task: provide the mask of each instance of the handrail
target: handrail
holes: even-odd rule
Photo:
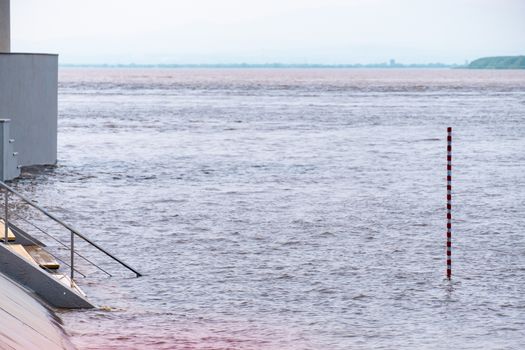
[[[13,215],[17,218],[25,222],[34,228],[41,232],[61,245],[67,248],[69,248],[66,244],[61,241],[45,231],[45,230],[19,215],[15,213],[11,213],[11,215]],[[110,277],[112,277],[112,275],[96,264],[76,251],[74,253],[90,264],[106,274]],[[68,264],[62,261],[62,262],[68,266],[70,266]],[[32,241],[33,240],[28,237],[28,239]],[[76,271],[80,273],[76,268],[75,271]],[[55,256],[55,258],[59,259],[59,258]]]
[[[50,213],[46,210],[24,196],[12,188],[6,185],[4,182],[0,181],[0,187],[11,193],[15,195],[34,208],[38,210],[45,215],[62,226],[67,229],[73,234],[77,236],[96,248],[129,270],[136,274],[136,278],[143,275],[125,263],[83,235],[74,228],[67,224]],[[7,217],[6,222],[7,224]]]
[[[73,267],[72,267],[57,256],[52,254],[51,252],[47,250],[43,247],[39,247],[45,252],[61,262],[67,266],[74,269],[74,270],[85,278],[87,276],[86,275],[77,269]],[[39,243],[36,241],[30,236],[25,236],[25,238],[35,245],[39,246]],[[51,273],[52,271],[53,270],[43,265],[40,266],[40,267],[47,271]]]
[[[49,254],[53,257],[61,262],[67,266],[71,268],[72,268],[69,264],[64,261],[57,256],[52,254],[52,253],[44,248],[45,247],[40,247],[42,250]],[[26,236],[25,238],[29,240],[31,242],[36,245],[40,245],[30,236]],[[73,267],[74,271],[75,271],[81,275],[82,275],[85,279],[86,275],[77,269]],[[40,266],[40,267],[49,272],[51,272],[51,269],[45,266]]]

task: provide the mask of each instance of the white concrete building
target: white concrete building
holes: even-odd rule
[[[0,131],[0,154],[2,158],[0,162],[0,180],[7,180],[17,176],[17,169],[23,166],[55,164],[57,159],[57,97],[58,75],[58,55],[37,53],[11,53],[10,20],[10,0],[0,0],[0,119],[9,119],[11,122],[0,122],[0,128],[7,127],[10,134]]]

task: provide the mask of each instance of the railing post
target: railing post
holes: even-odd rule
[[[71,236],[70,237],[70,245],[71,243],[70,250],[70,260],[71,258],[70,264],[70,272],[71,286],[73,289],[74,285],[74,235],[73,231],[70,231]]]
[[[5,193],[5,203],[4,213],[5,217],[4,224],[5,225],[4,228],[5,232],[4,233],[4,242],[7,246],[8,242],[8,200],[8,196],[9,194],[7,189],[4,189]]]

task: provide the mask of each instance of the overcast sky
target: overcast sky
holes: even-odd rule
[[[441,62],[448,63],[463,63],[481,56],[525,54],[525,0],[186,0],[11,0],[12,22],[12,50],[19,52],[59,52],[61,63],[263,63],[272,62],[295,63],[366,63],[385,62],[392,58],[405,63]]]

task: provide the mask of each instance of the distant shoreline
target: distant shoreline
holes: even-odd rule
[[[249,68],[256,69],[263,68],[286,69],[300,68],[301,69],[339,69],[343,68],[362,69],[372,68],[389,69],[399,69],[422,68],[467,68],[464,65],[435,63],[425,64],[338,64],[331,65],[327,64],[281,64],[277,63],[265,64],[247,64],[243,63],[237,64],[231,64],[60,64],[59,68],[176,68],[203,68],[226,69]]]

